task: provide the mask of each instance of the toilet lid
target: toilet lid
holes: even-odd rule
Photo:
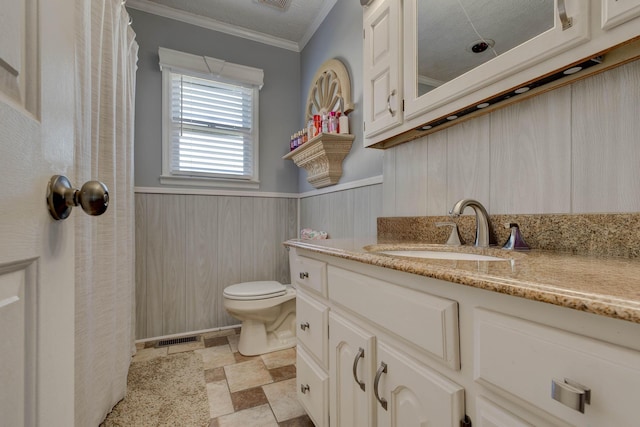
[[[281,296],[286,293],[286,286],[276,281],[254,281],[235,284],[224,289],[223,295],[229,299],[244,300],[260,299],[271,298]]]

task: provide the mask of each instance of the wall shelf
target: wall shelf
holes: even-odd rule
[[[303,168],[307,171],[307,181],[316,188],[320,188],[337,184],[342,174],[342,162],[346,156],[350,151],[355,135],[347,134],[321,133],[289,153],[282,158],[293,160],[296,165]]]

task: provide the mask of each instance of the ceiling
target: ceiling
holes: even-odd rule
[[[264,4],[259,0],[126,0],[127,7],[136,9],[185,22],[291,50],[300,52],[338,0],[289,0],[284,10],[271,5]],[[271,3],[281,3],[285,1],[267,0]]]

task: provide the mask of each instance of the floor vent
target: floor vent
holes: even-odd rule
[[[161,347],[173,345],[177,344],[181,344],[185,343],[194,342],[198,341],[198,336],[190,336],[188,337],[184,337],[172,339],[164,340],[160,340],[156,345],[156,347]]]

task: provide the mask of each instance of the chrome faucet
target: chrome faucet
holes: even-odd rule
[[[466,207],[469,206],[474,209],[476,217],[476,233],[475,246],[480,247],[485,247],[489,246],[489,238],[488,215],[486,210],[480,202],[472,199],[462,199],[456,203],[448,214],[456,218],[461,215]]]

